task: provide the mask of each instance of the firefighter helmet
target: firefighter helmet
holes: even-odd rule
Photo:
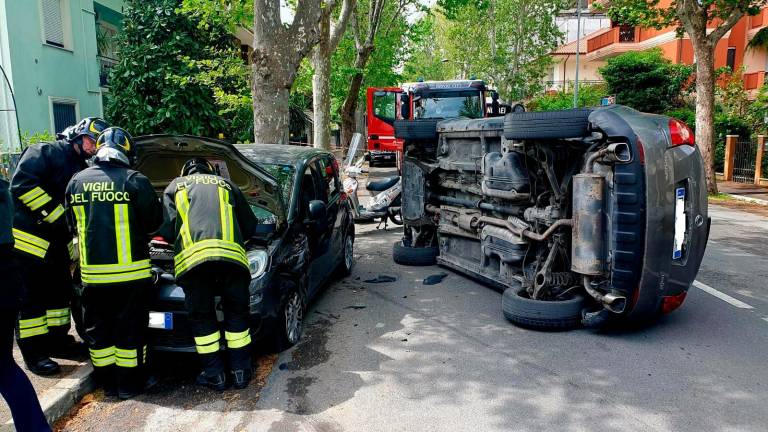
[[[187,161],[182,168],[181,172],[181,176],[185,176],[193,174],[214,174],[215,170],[212,164],[207,160],[198,156]]]
[[[83,119],[77,124],[66,129],[62,133],[68,141],[72,141],[83,136],[89,136],[95,141],[97,141],[102,133],[111,126],[103,119],[96,117],[88,117]]]

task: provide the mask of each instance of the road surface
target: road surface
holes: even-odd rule
[[[502,318],[499,293],[440,267],[401,267],[391,261],[391,244],[398,238],[397,229],[377,230],[371,225],[358,225],[355,274],[331,285],[310,308],[305,336],[301,345],[274,358],[261,358],[263,383],[241,392],[211,393],[192,385],[193,370],[176,367],[194,363],[180,358],[171,367],[174,373],[156,392],[122,404],[97,395],[60,426],[67,430],[222,431],[544,431],[766,431],[768,425],[768,218],[712,206],[711,241],[697,282],[682,308],[650,327],[633,331],[601,332],[584,329],[561,333],[543,333],[513,327]],[[423,285],[424,277],[444,272],[449,275],[438,285]],[[396,282],[375,284],[363,282],[381,274],[396,276]]]

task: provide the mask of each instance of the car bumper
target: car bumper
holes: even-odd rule
[[[378,163],[387,163],[396,164],[396,156],[397,156],[396,152],[382,151],[371,151],[370,154],[371,162]]]

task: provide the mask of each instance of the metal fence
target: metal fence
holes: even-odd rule
[[[754,183],[755,179],[756,165],[756,157],[758,144],[756,140],[746,138],[737,140],[734,150],[733,181],[740,183]]]

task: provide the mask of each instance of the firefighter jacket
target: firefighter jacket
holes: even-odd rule
[[[151,277],[151,269],[148,243],[152,234],[156,232],[162,222],[162,207],[149,179],[140,173],[119,163],[101,161],[74,176],[67,187],[67,218],[78,239],[82,283],[87,286],[122,283],[147,279]]]
[[[175,245],[175,277],[180,278],[191,269],[204,262],[213,261],[230,262],[241,266],[247,271],[249,267],[243,242],[253,236],[257,225],[257,220],[240,189],[232,182],[216,175],[200,174],[192,174],[172,181],[166,189],[163,197],[165,221],[161,233],[166,239],[173,240]]]
[[[4,179],[0,178],[0,246],[8,245],[12,245],[14,242],[12,231],[13,221],[13,204],[11,194],[10,196],[9,183]]]
[[[51,242],[62,242],[71,244],[71,240],[64,217],[64,201],[65,187],[74,174],[87,167],[86,163],[76,152],[72,144],[63,139],[52,143],[41,143],[30,146],[23,152],[11,181],[11,192],[13,196],[15,209],[13,233],[15,240],[15,249],[30,256],[45,260]]]

